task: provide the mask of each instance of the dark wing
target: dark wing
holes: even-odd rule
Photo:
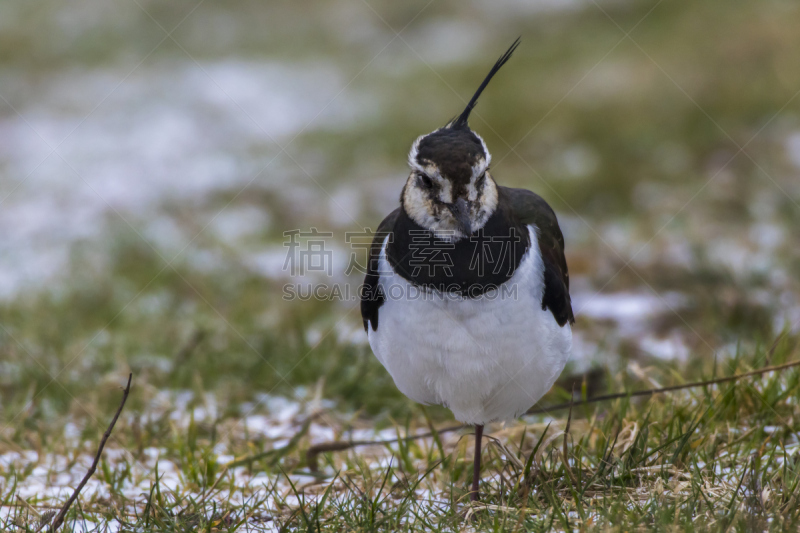
[[[544,276],[545,287],[542,302],[542,309],[550,309],[560,327],[568,323],[574,323],[574,319],[569,292],[569,276],[564,251],[564,240],[555,213],[545,200],[533,192],[527,190],[498,186],[501,203],[509,205],[513,215],[522,224],[533,224],[539,229],[538,240],[545,269]]]
[[[391,235],[398,216],[401,211],[400,207],[387,216],[380,224],[371,244],[368,256],[367,273],[360,293],[362,318],[365,331],[367,330],[370,323],[374,332],[378,327],[378,311],[385,301],[385,297],[379,287],[379,261],[382,245],[387,235]]]

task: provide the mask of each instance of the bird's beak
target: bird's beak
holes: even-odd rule
[[[454,204],[447,204],[447,207],[457,221],[460,231],[465,235],[470,235],[472,232],[471,223],[468,204],[463,198],[459,198]]]

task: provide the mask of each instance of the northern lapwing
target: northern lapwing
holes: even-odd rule
[[[491,156],[484,140],[468,126],[468,119],[482,91],[519,45],[519,38],[494,65],[461,114],[445,126],[414,140],[408,158],[411,171],[400,196],[400,206],[381,222],[370,249],[368,269],[360,297],[363,322],[371,348],[403,394],[422,404],[440,404],[450,409],[457,420],[475,426],[475,454],[471,500],[478,501],[482,435],[484,424],[519,418],[548,391],[565,366],[571,352],[573,316],[563,238],[554,211],[540,196],[530,191],[497,185],[489,170]]]

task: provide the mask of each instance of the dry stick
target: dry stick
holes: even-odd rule
[[[779,365],[766,367],[741,374],[692,383],[638,391],[608,394],[594,397],[582,401],[574,405],[585,405],[605,401],[629,397],[651,396],[656,394],[692,388],[701,387],[734,381],[744,378],[798,366],[800,366],[800,361],[795,361]],[[570,407],[573,402],[567,402],[550,406],[529,409],[525,414],[542,414],[557,410],[562,410]]]
[[[703,387],[733,381],[774,371],[800,366],[800,360],[782,364],[766,367],[741,374],[714,379],[654,389],[609,394],[594,397],[575,403],[571,401],[550,406],[530,408],[525,415],[542,414],[569,408],[573,405],[578,406],[587,405],[604,401],[632,397],[651,396],[662,393],[692,388]],[[341,451],[363,446],[376,446],[396,443],[401,441],[405,442],[432,437],[434,432],[427,432],[407,437],[382,440],[336,441],[318,444],[310,447],[306,453],[309,469],[315,472],[316,460],[317,456],[321,453]],[[437,434],[448,433],[462,429],[467,426],[462,424],[447,427],[437,430]]]
[[[339,441],[335,441],[318,444],[310,447],[306,453],[306,462],[309,468],[312,472],[316,472],[318,468],[317,456],[321,453],[340,451],[362,446],[375,445],[381,445],[410,441],[417,439],[432,437],[434,432],[427,432],[404,438],[396,438],[383,440]],[[460,425],[447,427],[437,430],[439,434],[452,432],[467,427],[461,423]]]
[[[105,445],[119,417],[129,395],[132,377],[132,372],[129,376],[126,387],[124,390],[122,399],[119,407],[109,426],[104,433],[99,445],[96,455],[90,468],[80,483],[71,496],[61,508],[59,512],[53,521],[50,532],[54,533],[62,524],[70,507],[74,502],[83,488],[94,473],[95,472]]]

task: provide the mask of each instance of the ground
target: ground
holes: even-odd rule
[[[63,503],[86,471],[132,372],[132,391],[97,471],[69,513],[66,527],[88,531],[381,530],[798,529],[798,371],[793,369],[649,398],[622,399],[574,408],[566,440],[568,410],[556,410],[488,428],[481,490],[485,507],[468,508],[472,437],[443,408],[418,406],[401,395],[368,348],[354,297],[368,229],[397,205],[410,142],[457,115],[491,64],[519,34],[523,44],[485,93],[470,122],[493,152],[492,173],[501,184],[536,190],[555,208],[565,236],[576,318],[574,356],[561,382],[540,404],[546,406],[597,394],[638,390],[739,373],[799,359],[800,320],[800,70],[800,5],[787,1],[663,0],[397,3],[361,0],[296,3],[126,0],[111,7],[88,1],[0,5],[0,423],[0,529],[25,531]],[[433,436],[308,455],[312,446],[334,441],[387,440],[434,431]],[[307,259],[321,240],[324,252]]]

